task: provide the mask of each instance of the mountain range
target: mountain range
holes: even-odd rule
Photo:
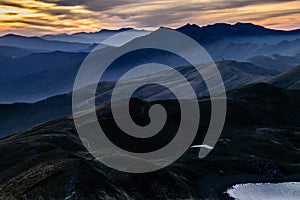
[[[299,39],[300,30],[285,31],[269,29],[249,23],[237,23],[233,25],[222,23],[217,23],[217,24],[200,27],[194,24],[188,24],[179,28],[174,29],[189,36],[197,41],[204,46],[213,44],[214,43],[225,42],[241,44],[247,43],[256,44],[277,44],[283,41],[291,41]],[[10,34],[0,37],[0,46],[6,46],[37,50],[43,50],[78,51],[87,51],[91,50],[93,44],[99,44],[110,37],[116,34],[127,32],[129,36],[126,41],[128,42],[136,37],[141,37],[146,36],[151,32],[143,30],[138,30],[130,28],[124,28],[117,30],[101,30],[97,32],[93,32],[89,33],[83,32],[72,34],[45,35],[40,37],[25,37],[23,36]]]
[[[97,32],[91,32],[89,33],[85,32],[81,32],[69,35],[69,34],[49,35],[45,35],[40,38],[42,38],[46,40],[54,41],[71,42],[78,42],[88,44],[99,44],[109,38],[115,35],[120,33],[125,32],[128,34],[128,40],[132,39],[136,37],[140,37],[146,35],[150,33],[149,31],[142,30],[138,30],[131,28],[122,28],[118,30],[111,30],[103,29]]]
[[[273,54],[261,55],[253,57],[247,60],[250,62],[256,65],[265,67],[266,68],[274,69],[274,68],[280,71],[285,71],[292,68],[300,63],[300,53],[297,54],[293,56],[285,56],[277,54]]]
[[[116,81],[125,72],[133,66],[154,62],[170,65],[174,69],[161,72],[153,71],[152,67],[147,75],[137,76],[122,82],[123,88],[144,82],[151,79],[173,85],[176,90],[181,91],[183,82],[174,78],[174,70],[183,75],[196,92],[201,117],[197,135],[190,147],[181,158],[166,168],[154,172],[142,174],[127,174],[112,169],[97,161],[86,149],[77,134],[72,115],[72,88],[77,71],[88,54],[97,44],[101,45],[99,52],[104,57],[119,48],[126,48],[135,43],[155,36],[161,29],[151,32],[126,28],[118,30],[103,30],[93,33],[81,33],[32,37],[9,35],[0,37],[0,137],[0,199],[131,199],[232,199],[224,192],[237,183],[260,182],[299,182],[300,134],[300,30],[286,31],[278,31],[247,23],[228,24],[221,23],[202,27],[188,24],[175,30],[186,34],[204,46],[213,58],[221,74],[226,89],[227,103],[227,113],[224,129],[215,147],[203,160],[198,157],[199,149],[212,149],[209,145],[201,145],[211,120],[211,102],[220,98],[217,93],[209,97],[206,84],[191,65],[176,56],[166,52],[150,50],[135,52],[114,62],[106,72],[104,81],[95,76],[95,71],[90,71],[89,82],[98,85],[94,98],[84,98],[75,105],[83,107],[95,102],[97,121],[87,121],[83,126],[94,123],[99,123],[110,140],[119,147],[134,152],[144,152],[162,147],[170,142],[176,133],[181,120],[181,112],[178,102],[168,89],[154,84],[139,88],[130,99],[130,117],[139,125],[149,124],[149,111],[152,106],[159,104],[164,107],[168,116],[166,124],[158,134],[151,138],[143,139],[132,137],[124,133],[118,128],[111,111],[111,97]],[[204,63],[201,67],[201,72],[210,82],[215,83],[214,74],[211,74],[212,63]],[[131,32],[123,42],[107,39],[126,32]],[[91,94],[89,87],[84,87],[79,90],[83,94]],[[89,114],[91,110],[84,110],[83,114]],[[119,98],[116,103],[123,102]],[[221,85],[215,84],[216,89]]]
[[[47,120],[45,118],[49,120],[56,116],[56,117],[71,113],[71,93],[69,94],[46,99],[33,104],[16,103],[11,105],[1,105],[0,110],[5,117],[0,121],[0,127],[2,131],[1,136],[21,131],[32,126]],[[4,90],[6,89],[7,96],[2,96],[3,100],[9,98],[13,101],[21,101],[12,94],[18,88],[19,98],[23,95],[23,100],[32,97],[36,98],[43,95],[47,92],[61,91],[65,89],[65,92],[72,89],[72,84],[66,85],[67,82],[73,83],[78,68],[69,68],[61,66],[62,68],[52,71],[53,75],[53,79],[49,79],[41,74],[34,79],[32,76],[21,77],[15,82],[11,80],[11,87],[1,88]],[[261,68],[249,63],[241,63],[234,61],[220,61],[216,64],[223,78],[226,89],[231,90],[245,85],[269,80],[280,73],[273,70]],[[147,100],[156,100],[174,98],[171,92],[165,88],[154,85],[149,85],[135,93],[135,97]],[[208,95],[207,87],[202,79],[199,79],[197,71],[189,66],[178,68],[178,71],[188,78],[199,97]],[[109,82],[101,82],[97,90],[96,97],[96,102],[98,106],[109,101],[116,82],[111,81]],[[137,83],[150,78],[154,80],[162,78],[160,73],[155,73],[150,76],[134,78],[124,85],[126,87]],[[172,79],[173,73],[171,72],[165,72],[163,77],[168,84],[177,85],[179,91],[182,84],[176,80]],[[27,89],[22,88],[22,83],[30,80],[31,84]],[[18,116],[8,114],[14,113],[18,110]],[[202,72],[207,74],[206,70],[209,70],[209,66]],[[49,110],[45,110],[46,107],[53,107]],[[41,88],[48,88],[45,92]],[[77,54],[71,55],[78,58]],[[18,122],[18,126],[14,125]],[[37,78],[42,76],[42,79]],[[64,84],[64,87],[59,86]],[[62,110],[62,107],[67,108]],[[46,111],[48,114],[44,115]],[[17,85],[12,85],[14,83]]]
[[[155,34],[158,30],[151,33],[147,31],[128,28],[117,30],[102,30],[98,32],[90,33],[77,33],[70,35],[49,35],[38,37],[27,37],[10,34],[0,37],[0,67],[1,71],[0,76],[0,88],[1,94],[0,103],[27,102],[34,102],[55,95],[67,93],[71,91],[76,73],[80,65],[88,54],[97,44],[115,35],[130,32],[129,37],[125,38],[123,42],[127,45],[133,42],[137,39],[144,40]],[[286,31],[273,30],[247,23],[238,23],[233,25],[227,24],[216,24],[202,27],[188,24],[175,30],[177,30],[188,35],[202,44],[215,61],[226,60],[235,60],[239,62],[250,62],[259,67],[282,72],[300,64],[299,56],[300,48],[300,30]],[[173,65],[173,67],[179,67],[187,64],[182,62],[172,55],[164,54],[160,52],[150,51],[135,55],[131,58],[119,63],[118,69],[126,69],[132,65],[145,63],[147,61],[153,59],[158,62],[164,62]],[[108,44],[102,44],[103,56],[119,47],[108,42]],[[111,80],[117,78],[115,70],[109,78]],[[253,70],[258,71],[254,66]],[[263,39],[266,37],[270,39]]]
[[[65,51],[78,52],[85,51],[83,52],[89,51],[91,50],[93,46],[89,44],[78,43],[78,42],[74,43],[59,41],[51,41],[45,40],[39,37],[26,37],[18,35],[10,34],[0,37],[0,45],[2,46],[17,47],[17,48],[33,50],[38,51]]]
[[[263,27],[264,26],[255,25],[251,23],[241,23],[239,22],[233,25],[224,23],[218,23],[201,27],[197,25],[193,24],[188,24],[177,29],[175,29],[197,40],[200,43],[204,44],[224,40],[232,42],[251,42],[277,43],[283,40],[293,40],[299,38],[300,30],[296,30],[286,31],[270,29]]]
[[[66,52],[54,51],[56,52],[42,53],[33,53],[19,58],[1,57],[0,61],[0,65],[4,67],[0,76],[0,89],[1,93],[0,102],[31,102],[35,101],[59,94],[67,93],[71,91],[77,71],[87,54],[83,52],[79,52],[75,53],[71,52]]]
[[[34,103],[24,103],[4,104],[0,105],[0,112],[3,114],[0,123],[1,133],[1,137],[26,130],[26,129],[49,120],[65,116],[71,113],[71,93],[66,95],[61,95],[53,97]],[[234,61],[219,61],[217,65],[222,75],[227,92],[240,87],[255,83],[263,82],[271,84],[277,87],[294,90],[299,88],[299,66],[292,69],[286,72],[281,73],[277,71],[261,68],[249,63],[241,63]],[[172,94],[167,90],[158,86],[150,85],[135,93],[135,98],[142,98],[151,101],[156,100],[173,98]],[[115,82],[102,82],[100,87],[98,87],[96,95],[96,102],[98,106],[109,101]],[[200,98],[208,95],[207,89],[204,83],[198,80],[192,85]],[[177,70],[186,76],[192,84],[196,73],[194,69],[189,67],[181,67]],[[32,88],[37,87],[38,89],[39,82],[35,82],[32,86]],[[170,74],[166,73],[166,77],[171,76],[166,80],[171,80],[172,74],[170,71]],[[152,74],[154,80],[156,76],[160,77],[160,74]],[[174,85],[181,85],[174,80]],[[33,93],[32,96],[38,95],[40,93]],[[135,84],[135,79],[133,79],[131,84]],[[62,70],[62,76],[66,71]],[[74,73],[77,71],[72,69]],[[18,112],[18,116],[14,114]],[[58,87],[61,82],[58,82]]]

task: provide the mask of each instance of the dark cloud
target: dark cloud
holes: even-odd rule
[[[191,3],[187,0],[185,5],[180,7],[181,11],[197,11],[212,10],[219,9],[234,8],[252,5],[271,3],[279,3],[297,1],[299,0],[219,0],[207,2],[195,2]],[[145,4],[147,5],[151,5],[151,1],[141,0],[40,0],[38,1],[49,3],[54,3],[59,6],[75,6],[79,5],[83,6],[92,11],[107,11],[119,6],[130,5],[141,5]],[[162,0],[160,1],[154,1],[152,4],[154,5],[160,3],[167,3],[170,1]],[[176,0],[174,0],[174,5],[173,3],[172,9],[176,4]],[[172,5],[172,3],[169,4]]]
[[[220,6],[220,8],[235,8],[247,6],[254,5],[264,4],[275,3],[281,3],[288,2],[299,1],[297,0],[230,0],[226,1],[219,1],[218,3]]]
[[[19,3],[12,2],[10,1],[0,0],[0,5],[3,6],[7,6],[21,8],[25,8],[24,5],[23,5]]]
[[[179,23],[184,19],[191,17],[191,15],[187,14],[183,14],[179,16],[175,14],[158,14],[155,16],[151,16],[145,15],[147,16],[141,16],[131,19],[132,23],[136,22],[136,26],[145,27],[154,27],[166,25],[171,24]]]
[[[268,18],[273,18],[280,17],[289,16],[297,14],[299,14],[299,10],[297,9],[293,10],[286,10],[283,12],[273,12],[267,13],[262,16],[256,16],[247,18],[251,21],[253,21],[262,20]],[[277,24],[281,23],[279,22],[275,23]]]
[[[116,7],[124,5],[137,4],[135,3],[144,4],[142,3],[147,2],[149,1],[141,0],[40,0],[40,1],[48,3],[54,3],[59,6],[76,6],[80,5],[83,6],[89,10],[94,11],[105,11],[110,10]]]
[[[252,5],[256,5],[270,3],[277,3],[297,1],[298,0],[217,0],[206,2],[190,2],[187,0],[185,4],[176,5],[176,0],[173,3],[168,0],[147,1],[145,0],[36,0],[42,2],[55,4],[58,6],[54,9],[35,8],[40,12],[47,13],[54,16],[62,15],[64,19],[72,19],[80,17],[84,17],[86,18],[99,16],[101,14],[108,17],[108,22],[110,18],[113,18],[123,20],[128,20],[135,24],[139,24],[143,26],[157,26],[175,23],[196,15],[200,15],[206,11],[221,11],[225,9],[237,8]],[[148,6],[159,5],[157,9],[150,9],[146,11],[142,10],[134,12],[126,12],[122,10],[122,6],[131,7],[142,6],[144,5]],[[94,14],[79,15],[78,13],[75,17],[72,11],[72,6],[78,6],[81,5]],[[6,1],[0,0],[3,5],[8,5],[18,7],[24,7],[23,5]],[[69,8],[63,8],[60,6],[71,7]]]
[[[116,17],[124,20],[128,20],[133,23],[140,27],[147,26],[152,27],[171,24],[186,20],[191,17],[195,16],[199,16],[203,13],[207,11],[219,11],[221,12],[227,9],[237,8],[244,7],[252,5],[256,5],[272,3],[292,2],[298,0],[248,0],[244,1],[240,0],[217,0],[204,3],[202,2],[197,2],[189,3],[187,0],[185,5],[176,6],[176,3],[172,4],[167,4],[167,7],[163,5],[160,8],[146,11],[140,11],[128,13],[122,12],[121,8],[119,12],[110,12],[112,4],[109,5],[104,3],[102,7],[102,11],[106,10],[109,17]],[[118,4],[118,0],[114,2],[117,5],[121,5],[126,1],[119,1],[123,3]],[[138,1],[140,2],[138,5],[146,4],[146,2]],[[99,1],[97,4],[101,5],[103,1]],[[87,4],[92,4],[90,3],[94,1],[88,1]],[[151,3],[147,2],[147,5],[151,5]],[[284,10],[281,14],[285,14]],[[132,2],[138,3],[135,1],[129,1]],[[152,4],[155,5],[156,1]],[[98,6],[95,6],[94,11],[96,7]],[[160,2],[164,2],[163,0]],[[86,7],[89,8],[89,6]]]
[[[49,27],[52,25],[50,24],[45,21],[34,21],[29,19],[27,20],[1,20],[2,24],[3,22],[6,23],[21,23],[35,26],[42,27]],[[61,24],[60,24],[56,24],[55,27],[58,28],[64,28],[68,26]]]
[[[18,15],[18,13],[12,12],[8,12],[6,13],[5,14],[5,15],[14,16]]]

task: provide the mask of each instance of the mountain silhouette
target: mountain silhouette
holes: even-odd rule
[[[250,37],[254,37],[257,39],[269,36],[283,38],[279,36],[284,36],[286,40],[287,38],[294,39],[299,38],[300,30],[285,31],[269,29],[262,26],[251,24],[253,23],[241,23],[239,22],[233,25],[224,23],[218,23],[201,27],[197,25],[193,24],[188,24],[177,29],[176,30],[185,34],[193,38],[202,44],[205,44],[222,40],[236,41],[238,39],[242,39],[246,40],[252,38]]]
[[[78,52],[82,51],[84,52],[89,51],[91,50],[93,46],[89,44],[85,44],[79,43],[78,42],[74,43],[58,41],[51,41],[45,40],[39,37],[28,37],[17,35],[11,34],[10,34],[0,37],[0,45],[27,49],[46,51],[61,51]]]

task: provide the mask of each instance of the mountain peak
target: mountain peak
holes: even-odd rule
[[[123,28],[119,29],[102,29],[97,33],[104,32],[121,32],[126,31],[133,30],[133,28]]]
[[[185,26],[188,27],[200,27],[198,25],[194,24],[187,23]]]
[[[197,27],[203,29],[220,29],[218,28],[230,29],[234,28],[239,29],[258,29],[262,30],[262,29],[270,31],[281,31],[279,30],[275,30],[266,28],[262,26],[247,22],[246,23],[240,22],[238,22],[234,24],[224,23],[219,23],[211,24],[201,27],[197,26],[199,25],[193,24],[187,23],[187,24],[183,26],[178,28],[180,30],[189,28],[193,27]]]
[[[2,36],[3,37],[25,37],[20,35],[10,33]]]
[[[254,24],[253,23],[247,22],[245,23],[241,22],[237,22],[233,25],[236,26],[259,26]]]
[[[201,27],[195,24],[193,24],[187,23],[187,24],[183,26],[178,28],[177,30],[190,29],[200,29]]]

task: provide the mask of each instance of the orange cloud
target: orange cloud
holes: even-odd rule
[[[263,1],[257,0],[249,0],[245,1],[235,0],[154,0],[152,1],[140,0],[57,0],[0,0],[0,34],[5,34],[10,32],[28,35],[37,35],[53,33],[71,33],[83,31],[89,32],[98,30],[102,28],[107,28],[111,29],[124,27],[149,28],[154,28],[160,26],[178,27],[186,23],[194,23],[202,25],[220,22],[234,23],[238,21],[245,22],[250,22],[278,29],[290,29],[299,28],[300,24],[300,3],[296,0],[267,0]]]

